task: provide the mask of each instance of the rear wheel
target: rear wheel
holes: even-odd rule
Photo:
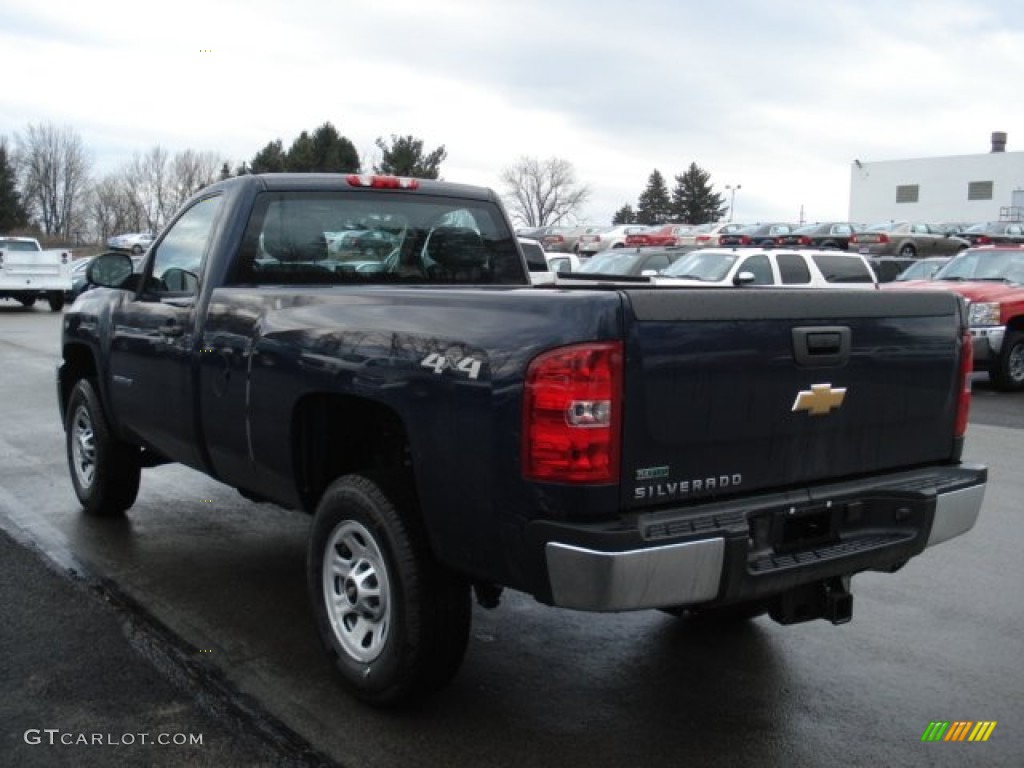
[[[121,441],[111,434],[95,387],[89,379],[83,379],[77,382],[71,393],[66,413],[66,451],[74,490],[85,512],[97,516],[119,516],[132,506],[139,490],[141,467],[139,449]]]
[[[64,295],[60,292],[52,292],[47,295],[48,303],[51,311],[57,312],[63,309],[65,302]]]
[[[384,707],[408,703],[440,689],[450,681],[461,664],[467,646],[471,615],[469,583],[434,560],[418,521],[408,479],[382,481],[352,474],[332,482],[318,505],[309,542],[307,562],[308,588],[319,635],[349,691],[364,701]]]
[[[1010,332],[1005,336],[1000,354],[991,371],[991,379],[994,387],[1003,391],[1017,391],[1024,390],[1024,333],[1018,332]]]

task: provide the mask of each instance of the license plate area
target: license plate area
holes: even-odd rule
[[[792,506],[753,516],[749,519],[750,529],[750,549],[755,552],[781,554],[810,550],[838,542],[840,525],[844,505],[821,504],[802,507]]]
[[[778,514],[776,522],[777,533],[773,545],[774,550],[778,553],[784,553],[808,549],[835,542],[838,538],[837,531],[836,516],[832,507],[822,506],[799,510],[791,510]]]

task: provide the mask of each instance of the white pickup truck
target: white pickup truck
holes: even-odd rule
[[[64,249],[54,249],[44,250],[36,238],[0,236],[0,298],[17,299],[24,307],[31,307],[38,298],[46,298],[52,311],[61,311],[65,302],[65,297],[72,287],[72,251]]]

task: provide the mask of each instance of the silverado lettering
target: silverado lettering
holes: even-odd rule
[[[634,499],[645,499],[651,497],[666,497],[679,496],[704,491],[719,490],[742,485],[742,474],[734,474],[700,479],[682,480],[638,487],[634,488]]]

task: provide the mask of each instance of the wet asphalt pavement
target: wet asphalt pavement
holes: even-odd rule
[[[271,505],[253,505],[225,487],[178,466],[145,471],[139,501],[124,521],[91,520],[80,515],[68,482],[53,385],[60,317],[0,304],[0,400],[5,426],[0,436],[0,526],[16,538],[0,535],[0,600],[6,609],[0,632],[0,758],[1,765],[183,765],[508,766],[850,765],[1021,766],[1024,760],[1024,595],[1019,588],[1024,527],[1024,478],[1018,469],[1024,444],[1024,396],[996,394],[978,383],[967,458],[990,465],[990,486],[981,519],[973,532],[926,552],[897,574],[863,574],[853,579],[854,621],[838,628],[820,621],[786,628],[763,618],[724,632],[652,612],[596,616],[549,608],[508,593],[497,611],[476,610],[467,660],[451,688],[413,712],[382,714],[351,701],[335,684],[316,640],[304,592],[304,549],[309,520]],[[921,743],[921,735],[932,720],[993,720],[999,722],[987,743]],[[203,744],[48,744],[48,728],[58,737],[139,734],[175,739],[202,733]]]

